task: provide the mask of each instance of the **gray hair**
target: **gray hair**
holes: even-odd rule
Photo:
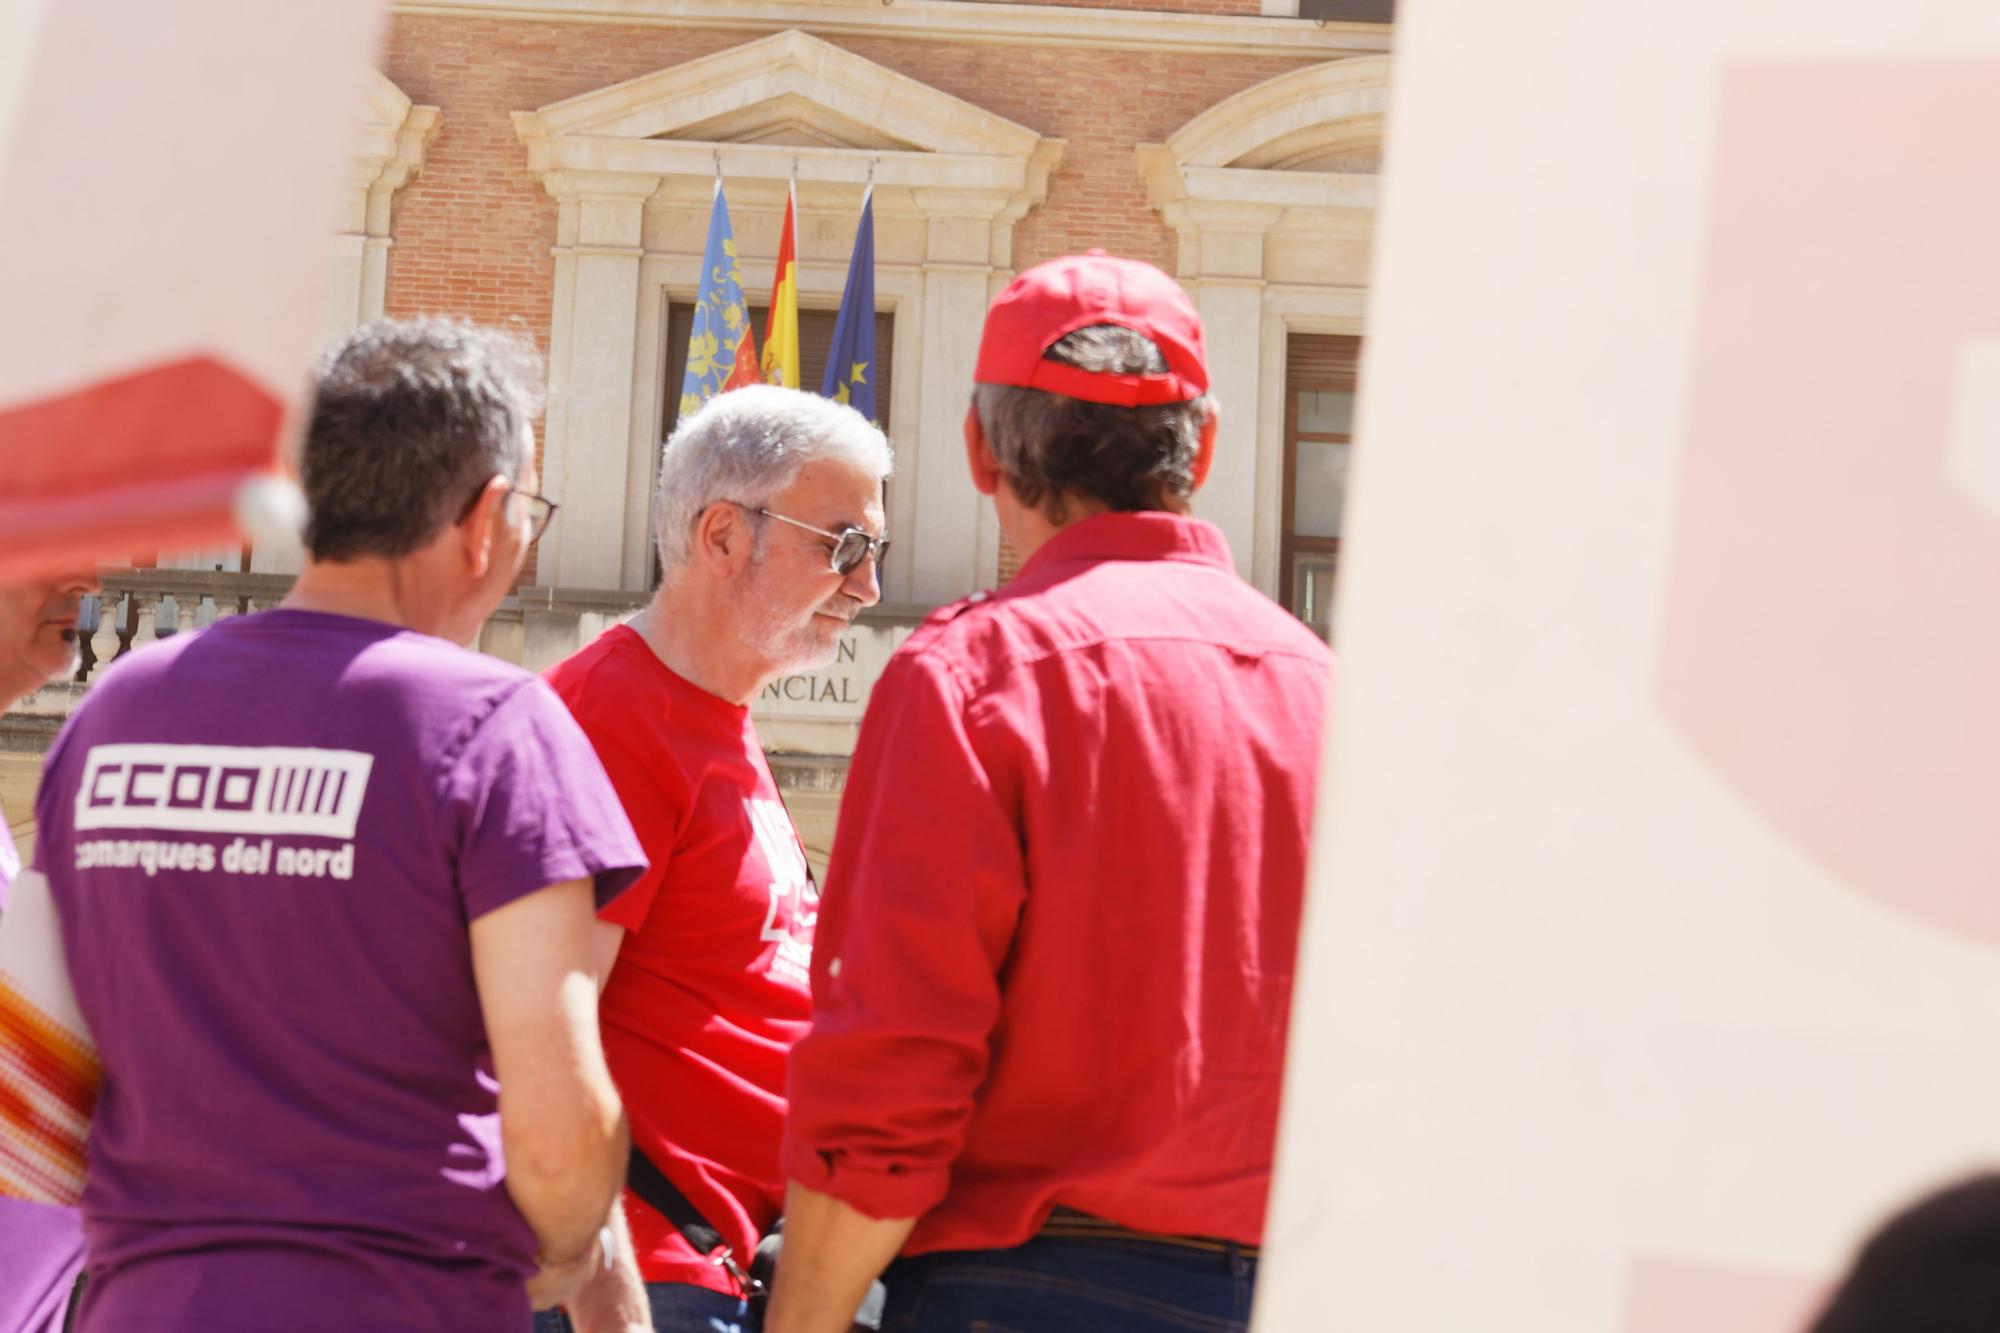
[[[528,461],[528,427],[540,410],[542,362],[532,344],[518,335],[440,317],[365,324],[325,355],[316,369],[316,392],[301,459],[302,484],[310,507],[304,543],[316,560],[337,561],[366,556],[400,557],[420,547],[451,523],[492,476],[517,477]]]
[[[753,385],[715,396],[692,415],[681,420],[663,448],[655,504],[656,533],[662,570],[671,573],[690,557],[696,522],[704,511],[721,500],[761,508],[791,484],[805,464],[824,458],[845,459],[884,479],[892,471],[892,451],[884,434],[852,407],[815,395],[773,385]]]
[[[1193,471],[1202,435],[1214,411],[1214,397],[1205,394],[1187,402],[1129,408],[1084,401],[1030,388],[976,384],[973,397],[981,428],[1013,495],[1060,524],[1065,518],[1065,494],[1094,499],[1113,511],[1184,510],[1194,487]],[[1146,335],[1119,325],[1095,325],[1074,331],[1049,347],[1043,357],[1096,373],[1159,374],[1170,368],[1156,345]]]

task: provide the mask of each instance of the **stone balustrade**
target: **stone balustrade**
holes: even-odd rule
[[[293,582],[288,575],[161,569],[123,569],[104,572],[102,592],[85,601],[79,620],[81,664],[72,684],[85,686],[120,656],[162,639],[207,626],[224,617],[250,612],[276,604]]]
[[[84,607],[79,626],[80,667],[72,680],[54,683],[21,700],[0,722],[0,750],[40,752],[88,689],[123,656],[166,638],[276,604],[290,588],[293,576],[281,574],[144,568],[105,570],[102,591]],[[876,607],[863,614],[841,640],[835,662],[822,670],[774,680],[751,705],[786,790],[813,791],[836,802],[868,692],[891,652],[923,617],[922,608]],[[480,632],[480,650],[535,671],[544,670],[643,606],[648,593],[525,586],[503,601]]]

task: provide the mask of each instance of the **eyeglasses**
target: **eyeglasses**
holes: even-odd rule
[[[558,504],[537,493],[510,484],[507,494],[521,496],[530,503],[530,528],[529,543],[533,544],[544,534],[558,508]],[[462,509],[456,521],[461,523],[470,514],[485,491],[487,483],[482,483]]]
[[[558,508],[558,504],[537,493],[511,486],[508,493],[526,498],[530,508],[530,544],[537,542],[547,529]]]
[[[752,513],[779,521],[831,540],[834,544],[830,552],[831,569],[842,576],[850,574],[866,560],[872,558],[879,568],[890,545],[889,539],[872,536],[860,529],[852,527],[832,532],[765,509],[745,505]]]

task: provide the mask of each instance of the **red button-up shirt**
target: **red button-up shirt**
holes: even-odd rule
[[[1058,532],[1002,591],[939,610],[896,654],[875,688],[853,759],[821,914],[813,967],[814,1025],[791,1055],[784,1168],[788,1176],[876,1217],[920,1217],[905,1252],[1012,1246],[1033,1234],[1059,1203],[1141,1230],[1259,1242],[1265,1214],[1331,652],[1317,637],[1238,577],[1218,529],[1164,512],[1092,516]]]

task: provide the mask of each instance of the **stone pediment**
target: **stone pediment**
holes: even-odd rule
[[[940,462],[908,469],[890,495],[890,523],[932,554],[921,568],[890,565],[890,596],[935,604],[997,577],[999,532],[956,453],[983,312],[1011,268],[1014,225],[1043,199],[1065,143],[821,39],[792,29],[513,116],[527,165],[557,204],[543,476],[569,516],[540,546],[541,578],[571,586],[645,588],[653,549],[649,504],[669,384],[660,312],[697,295],[716,189],[724,184],[749,287],[768,283],[787,199],[797,198],[796,278],[802,303],[833,310],[842,302],[857,208],[872,189],[877,310],[894,312],[894,349],[877,349],[922,373],[897,374],[892,414],[901,448],[939,440]]]
[[[1263,82],[1214,105],[1170,136],[1166,146],[1180,164],[1198,167],[1279,170],[1355,170],[1320,165],[1320,160],[1332,156],[1352,161],[1372,154],[1378,167],[1388,92],[1389,58],[1359,57],[1302,68]]]
[[[1265,229],[1288,217],[1336,227],[1346,225],[1335,210],[1372,209],[1377,197],[1390,64],[1387,57],[1368,56],[1339,60],[1291,71],[1242,91],[1196,116],[1161,144],[1140,145],[1135,155],[1152,203],[1182,235],[1184,266],[1194,262],[1187,250],[1201,228]]]
[[[437,134],[441,112],[434,106],[417,106],[397,85],[372,67],[367,72],[353,157],[357,163],[372,163],[373,174],[392,167],[398,170],[392,186],[399,186],[420,168],[425,150]],[[372,183],[377,175],[371,174],[367,183]]]
[[[846,150],[897,157],[945,157],[1026,163],[1051,146],[1035,131],[806,33],[794,29],[513,116],[533,170],[647,171],[663,176],[707,169],[712,151],[729,144]],[[732,170],[759,174],[751,157],[732,160]]]
[[[720,114],[652,138],[703,143],[754,143],[883,151],[924,151],[920,145],[896,137],[832,109],[802,94],[790,93]]]

